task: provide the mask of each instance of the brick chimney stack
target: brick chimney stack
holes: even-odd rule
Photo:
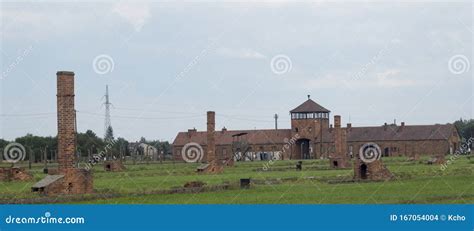
[[[400,132],[403,131],[403,130],[405,126],[405,122],[401,122],[401,127],[400,125],[399,130]]]
[[[213,111],[208,111],[207,114],[207,162],[209,163],[216,160],[215,147],[215,112]]]
[[[339,115],[335,115],[334,118],[334,138],[335,152],[336,156],[340,157],[344,157],[346,153],[346,136],[345,129],[344,131],[341,127],[341,116]]]
[[[74,100],[74,72],[64,71],[57,71],[57,109],[58,131],[58,155],[59,171],[64,172],[69,169],[73,169],[76,161],[76,157],[75,153],[76,147],[76,136]]]
[[[334,118],[334,127],[336,128],[340,128],[341,126],[341,116],[339,115],[335,115]]]

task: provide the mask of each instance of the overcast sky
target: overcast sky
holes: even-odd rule
[[[177,133],[195,127],[200,131],[206,128],[206,111],[215,109],[217,128],[225,126],[229,129],[261,129],[274,127],[273,114],[279,114],[279,128],[290,127],[289,111],[307,99],[307,95],[335,114],[342,115],[343,124],[350,121],[355,126],[377,126],[386,122],[405,121],[407,125],[420,124],[451,123],[460,118],[473,118],[473,73],[472,68],[473,7],[470,1],[451,3],[411,3],[403,2],[381,3],[354,2],[274,3],[238,3],[114,2],[77,2],[59,3],[51,1],[35,2],[1,2],[1,22],[0,137],[9,140],[30,133],[37,135],[56,135],[56,71],[61,70],[74,71],[76,75],[76,106],[79,132],[91,129],[102,137],[104,133],[104,103],[105,84],[109,85],[112,106],[111,118],[116,137],[125,137],[133,142],[143,136],[149,139],[173,140]]]

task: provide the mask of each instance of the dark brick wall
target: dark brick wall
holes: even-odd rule
[[[33,177],[27,170],[23,168],[13,167],[1,167],[0,170],[0,181],[29,181],[33,179]]]

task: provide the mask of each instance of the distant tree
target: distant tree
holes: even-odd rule
[[[99,137],[92,130],[88,130],[84,133],[77,133],[76,138],[76,152],[80,154],[83,157],[87,157],[90,155],[97,154],[103,151],[107,151],[106,154],[107,158],[118,158],[126,156],[131,156],[130,143],[129,141],[122,137],[114,138],[112,127],[109,127],[106,138],[103,139]],[[52,160],[55,155],[57,158],[57,137],[48,137],[36,136],[32,134],[28,134],[24,136],[16,138],[15,141],[23,145],[26,150],[25,160],[28,160],[31,154],[33,160],[37,162],[44,159],[45,152],[48,160]],[[171,145],[168,141],[148,140],[144,137],[141,137],[139,143],[144,143],[152,146],[157,149],[160,160],[171,152]],[[0,151],[3,151],[4,147],[10,143],[9,141],[0,139]],[[142,147],[137,147],[138,155],[144,155],[145,151]],[[114,140],[112,147],[105,147],[111,143],[107,140]]]
[[[106,142],[110,141],[109,142],[114,140],[113,129],[111,126],[109,126],[106,131],[105,137],[104,140]]]
[[[36,136],[31,134],[27,134],[26,136],[15,138],[15,142],[22,144],[25,148],[26,152],[25,155],[25,159],[29,159],[31,154],[33,159],[37,162],[40,160],[44,159],[45,152],[47,158],[50,159],[52,158],[52,152],[57,149],[57,141],[56,137],[46,137]]]
[[[81,153],[81,156],[85,157],[86,156],[99,153],[104,148],[104,144],[103,140],[96,135],[92,130],[88,130],[84,133],[78,133],[77,136],[77,151]]]
[[[454,124],[458,130],[460,134],[464,139],[468,139],[474,135],[474,121],[473,119],[467,120],[463,120],[461,117],[461,119],[454,122]]]
[[[113,150],[113,154],[115,158],[124,157],[124,156],[128,156],[130,155],[128,145],[129,147],[129,142],[125,139],[121,137],[117,138],[116,142],[114,142]]]
[[[0,139],[0,150],[3,150],[5,146],[7,146],[10,142],[6,140],[2,139]]]
[[[471,138],[474,138],[474,119],[464,120],[461,117],[461,119],[454,122],[454,124],[458,130],[459,133],[463,140],[465,141]],[[474,145],[474,144],[471,144],[471,148]]]

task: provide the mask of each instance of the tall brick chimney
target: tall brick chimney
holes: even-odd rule
[[[64,172],[68,169],[73,169],[76,161],[75,151],[76,149],[76,140],[74,98],[74,72],[64,71],[57,71],[57,104],[58,138],[58,155],[59,171]]]
[[[215,145],[215,112],[213,111],[208,111],[207,114],[207,161],[208,163],[212,162],[216,160]]]
[[[75,166],[76,160],[75,149],[76,151],[76,119],[74,105],[74,73],[67,71],[57,71],[57,112],[58,134],[57,138],[58,142],[58,148],[57,157],[59,166],[58,171],[54,171],[54,174],[48,170],[48,175],[43,180],[32,186],[32,191],[42,193],[47,195],[64,194],[85,194],[94,192],[93,185],[93,175],[90,169],[79,168]]]
[[[336,156],[341,157],[343,157],[346,153],[346,138],[345,129],[344,131],[341,127],[341,116],[339,115],[335,115],[334,118],[334,138],[335,152]]]
[[[339,127],[340,129],[341,125],[341,116],[339,115],[335,115],[334,118],[334,127],[337,128]]]

